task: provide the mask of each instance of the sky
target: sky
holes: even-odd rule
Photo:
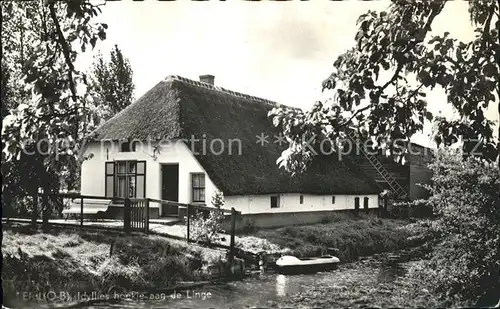
[[[106,56],[115,43],[130,61],[134,74],[133,78],[136,88],[134,97],[138,98],[168,75],[179,75],[196,80],[203,74],[215,75],[215,84],[224,88],[272,100],[279,103],[306,109],[321,97],[321,83],[332,71],[332,65],[338,55],[354,45],[357,18],[368,10],[382,10],[388,7],[390,1],[318,1],[262,2],[232,1],[222,2],[209,1],[205,2],[179,1],[160,2],[156,1],[135,2],[129,1],[108,2],[101,7],[103,11],[99,19],[108,24],[107,39],[99,43],[95,50],[82,56],[80,66],[87,67],[91,66],[93,54],[99,50]],[[433,33],[438,34],[448,31],[456,38],[469,41],[473,36],[473,29],[468,20],[467,1],[450,1],[434,22]],[[452,109],[446,103],[446,98],[440,90],[428,93],[429,109],[435,114],[452,115]],[[431,126],[427,124],[424,133],[414,136],[413,141],[431,147],[429,135]],[[488,110],[487,117],[492,120],[498,120],[495,105]]]

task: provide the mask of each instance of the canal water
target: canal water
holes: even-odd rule
[[[354,302],[360,304],[364,302],[368,304],[371,300],[365,296],[366,292],[375,289],[383,289],[390,290],[395,281],[405,275],[405,263],[399,263],[385,256],[383,257],[362,259],[353,263],[340,265],[338,269],[328,272],[303,275],[283,275],[271,272],[255,274],[243,280],[208,285],[190,290],[164,294],[159,293],[146,296],[135,295],[133,299],[110,302],[105,302],[81,308],[97,309],[108,308],[246,308],[270,308],[322,306],[336,298],[344,298],[347,303]]]

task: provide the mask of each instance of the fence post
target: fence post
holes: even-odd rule
[[[48,190],[44,189],[43,187],[42,198],[42,227],[45,232],[49,227],[50,208],[49,201]]]
[[[187,204],[187,212],[186,216],[187,226],[187,243],[191,242],[190,241],[190,217],[191,209],[190,204]]]
[[[231,222],[230,241],[230,246],[229,257],[228,259],[229,265],[232,265],[233,259],[234,261],[235,237],[235,230],[236,212],[233,206],[231,209]]]
[[[125,198],[124,203],[124,231],[127,233],[131,232],[130,231],[130,219],[131,213],[130,200],[129,198]]]
[[[145,203],[145,223],[144,221],[145,227],[145,233],[147,234],[149,231],[149,205],[150,203],[149,198],[146,198]]]
[[[83,200],[84,201],[83,197],[81,197],[80,200],[81,207],[80,212],[80,226],[83,226],[83,222],[84,204]]]

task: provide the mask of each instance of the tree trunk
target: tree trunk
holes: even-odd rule
[[[43,208],[42,215],[42,227],[44,231],[48,230],[49,226],[49,221],[51,210],[51,208],[49,202],[48,195],[49,189],[48,191],[47,187],[43,187],[42,200],[42,210]]]
[[[500,101],[499,99],[498,106],[498,115],[499,117],[498,122],[499,120],[498,129],[498,134],[497,138],[498,138],[497,142],[498,158],[497,156],[499,168],[500,166]],[[497,67],[499,72],[500,72],[500,62],[499,64],[500,56],[500,52],[497,48],[496,52],[496,56],[495,59],[497,59],[496,62]],[[500,83],[497,82],[497,94],[500,99]],[[500,25],[500,19],[497,19],[496,24],[496,28],[499,29]],[[500,0],[497,0],[497,7],[500,12]],[[500,35],[497,35],[498,44],[500,45]],[[500,299],[499,301],[499,306],[500,304]]]
[[[33,207],[31,215],[31,219],[32,227],[36,229],[37,225],[38,213],[38,192],[35,191],[32,196],[33,198]]]

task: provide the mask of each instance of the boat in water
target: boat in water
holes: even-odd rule
[[[294,274],[311,273],[330,270],[335,269],[340,261],[337,257],[328,255],[319,257],[303,258],[298,258],[294,256],[283,256],[279,258],[276,262],[276,268],[278,272],[285,274]]]

